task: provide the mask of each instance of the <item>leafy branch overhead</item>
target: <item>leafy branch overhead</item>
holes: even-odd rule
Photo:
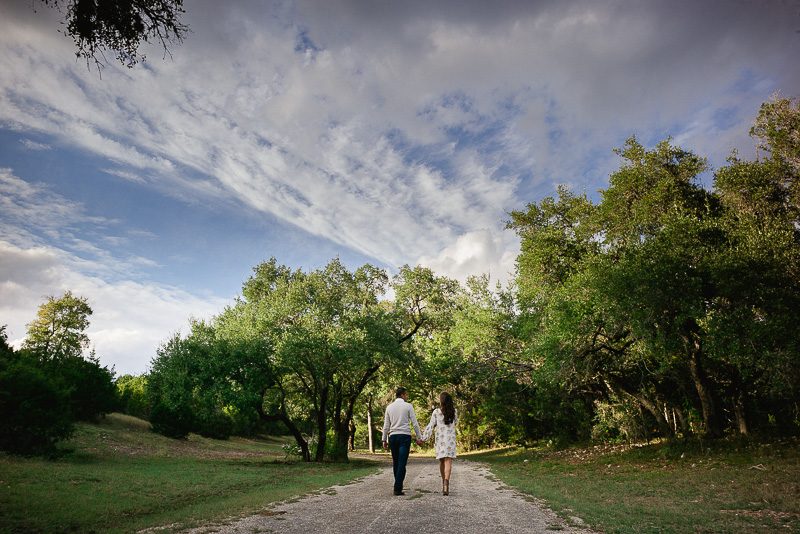
[[[146,59],[145,54],[140,52],[140,46],[144,43],[161,43],[165,55],[170,54],[168,46],[182,42],[190,28],[180,21],[180,16],[184,13],[183,0],[40,0],[47,6],[58,9],[63,15],[62,24],[66,25],[65,35],[72,37],[78,49],[75,55],[86,59],[87,63],[94,61],[97,66],[105,65],[105,50],[112,51],[116,59],[129,68]]]

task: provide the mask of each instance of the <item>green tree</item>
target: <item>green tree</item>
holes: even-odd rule
[[[275,357],[282,378],[280,391],[285,395],[307,399],[309,414],[316,423],[317,447],[316,460],[320,461],[325,453],[329,420],[335,441],[329,448],[334,458],[346,458],[349,430],[360,395],[386,361],[402,357],[398,341],[399,334],[392,317],[379,301],[388,281],[383,271],[367,265],[351,273],[337,259],[330,262],[324,269],[295,274],[289,282],[278,286],[258,300],[259,314],[271,328],[265,332],[270,346],[274,347]]]
[[[80,421],[91,421],[99,417],[118,410],[121,406],[118,392],[114,382],[114,374],[113,370],[101,365],[98,359],[91,354],[88,358],[72,357],[42,362],[42,368],[53,377],[67,395],[72,417]]]
[[[411,267],[405,264],[391,282],[396,297],[393,303],[393,310],[401,330],[398,342],[402,344],[418,336],[429,336],[433,332],[448,328],[452,321],[451,312],[460,289],[458,282],[444,277],[436,276],[432,270],[421,266]]]
[[[201,411],[217,407],[232,407],[241,412],[255,412],[263,423],[281,422],[293,434],[305,460],[311,460],[314,445],[308,437],[310,432],[316,439],[315,460],[322,460],[326,453],[335,458],[346,459],[351,425],[360,396],[386,362],[403,357],[399,340],[401,334],[391,309],[379,300],[389,280],[383,270],[366,265],[351,273],[337,258],[324,268],[305,272],[279,265],[274,258],[254,268],[254,275],[243,284],[243,298],[208,323],[193,322],[191,334],[185,339],[175,336],[161,347],[149,380],[153,392],[171,407],[190,405]],[[327,443],[329,430],[333,436],[333,443]]]
[[[176,333],[159,347],[147,380],[148,403],[154,407],[150,418],[155,431],[174,438],[183,438],[192,431],[206,435],[227,438],[231,433],[227,431],[219,432],[214,430],[222,420],[228,421],[223,411],[232,401],[226,395],[230,369],[250,362],[242,362],[237,359],[238,354],[228,350],[224,344],[216,342],[214,327],[202,321],[190,320],[191,332],[185,339]],[[228,387],[237,388],[235,382]]]
[[[790,191],[794,204],[798,205],[800,186],[797,181],[800,170],[800,102],[796,97],[782,98],[777,94],[772,97],[771,102],[763,103],[759,115],[750,131],[750,135],[758,141],[758,148],[770,154],[770,159],[784,167],[786,174],[780,185]]]
[[[629,335],[624,325],[609,320],[597,298],[587,285],[592,279],[592,269],[602,252],[598,226],[598,207],[589,200],[585,194],[577,195],[560,185],[557,198],[547,197],[536,203],[528,204],[526,210],[513,211],[506,227],[513,230],[521,237],[521,252],[517,259],[514,303],[509,307],[519,314],[511,323],[509,331],[517,340],[521,350],[507,356],[520,371],[526,367],[530,386],[525,392],[529,407],[524,416],[527,437],[569,439],[588,436],[591,422],[591,405],[608,395],[608,384],[600,379],[601,369],[610,366],[624,368],[632,364]]]
[[[719,284],[725,288],[726,321],[712,321],[714,335],[709,340],[715,350],[728,354],[735,371],[731,380],[735,398],[734,411],[739,432],[748,432],[748,420],[759,411],[766,411],[781,422],[784,428],[796,427],[797,407],[792,400],[798,398],[800,379],[797,363],[800,346],[795,326],[796,310],[800,308],[800,212],[798,182],[800,143],[800,109],[797,99],[776,97],[764,104],[751,132],[760,150],[768,152],[771,157],[754,161],[741,160],[734,152],[726,165],[716,173],[714,185],[723,205],[722,221],[728,231],[729,245],[721,256]]]
[[[49,376],[67,396],[73,417],[79,420],[89,420],[119,408],[119,400],[114,383],[114,371],[101,365],[92,351],[84,357],[84,351],[91,347],[87,331],[92,310],[85,297],[76,297],[69,290],[59,300],[50,295],[39,308],[36,319],[28,325],[28,334],[23,345],[23,351],[38,359],[41,370]]]
[[[617,323],[627,324],[643,356],[660,355],[660,362],[676,357],[686,365],[702,409],[705,431],[712,436],[721,436],[724,427],[721,408],[716,399],[719,393],[708,373],[708,354],[704,344],[706,319],[713,311],[713,286],[711,282],[715,250],[723,239],[714,223],[717,201],[699,185],[699,175],[708,169],[707,161],[665,141],[652,150],[647,150],[632,137],[623,149],[616,152],[625,160],[620,170],[611,175],[609,188],[603,191],[599,214],[606,253],[596,280],[603,284],[596,286],[610,306]],[[651,409],[661,427],[665,428],[661,410]]]
[[[148,398],[147,387],[147,375],[142,375],[136,376],[127,374],[117,378],[115,382],[120,398],[121,408],[125,414],[144,419],[149,419],[152,408]]]
[[[93,312],[85,297],[74,297],[69,290],[61,298],[57,299],[53,296],[46,297],[45,303],[41,304],[35,320],[27,325],[28,329],[27,337],[22,347],[32,352],[42,359],[58,359],[70,357],[81,357],[84,351],[91,345],[88,336],[85,332],[89,325],[89,317]]]
[[[791,326],[798,301],[798,227],[786,176],[792,172],[786,156],[748,163],[732,156],[728,166],[715,173],[715,192],[704,191],[697,177],[709,169],[704,159],[664,141],[649,151],[632,137],[617,154],[624,160],[619,170],[612,174],[598,206],[561,189],[558,201],[548,198],[522,212],[513,212],[509,226],[522,237],[522,251],[517,263],[518,335],[525,342],[511,362],[530,366],[537,384],[562,385],[566,394],[579,391],[599,409],[603,403],[623,403],[622,412],[635,413],[624,405],[630,402],[667,436],[679,428],[690,433],[693,413],[702,413],[702,426],[708,436],[720,436],[730,423],[741,433],[749,432],[749,419],[758,406],[776,406],[771,399],[788,398],[797,393],[797,331]]]

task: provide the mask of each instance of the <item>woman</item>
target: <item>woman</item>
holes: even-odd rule
[[[423,432],[422,440],[429,440],[434,429],[436,429],[435,440],[435,447],[436,457],[439,461],[439,466],[443,484],[443,495],[449,495],[449,482],[452,464],[452,459],[456,457],[456,433],[455,428],[458,422],[458,415],[454,407],[452,397],[444,391],[440,396],[440,406],[432,414],[430,422]]]

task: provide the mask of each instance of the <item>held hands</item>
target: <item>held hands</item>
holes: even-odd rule
[[[417,438],[416,442],[418,446],[422,446],[424,443],[423,439]],[[388,450],[389,448],[389,444],[387,441],[383,441],[382,444],[384,449]]]

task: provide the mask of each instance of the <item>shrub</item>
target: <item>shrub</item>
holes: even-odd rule
[[[66,396],[57,386],[52,379],[47,376],[32,362],[22,357],[14,361],[0,357],[0,449],[16,454],[27,455],[45,455],[52,454],[58,441],[68,438],[74,430]]]
[[[185,439],[194,428],[194,415],[191,409],[187,406],[171,407],[162,402],[155,406],[151,414],[150,420],[153,432],[175,439]]]
[[[97,417],[118,410],[120,406],[120,399],[113,378],[113,372],[106,367],[102,367],[97,361],[92,359],[88,360],[81,357],[65,357],[44,362],[45,369],[68,395],[69,403],[74,419],[82,421],[92,421]]]
[[[214,412],[203,417],[197,423],[197,431],[200,435],[208,438],[224,440],[229,439],[233,432],[234,428],[234,423],[231,417],[221,412]]]

